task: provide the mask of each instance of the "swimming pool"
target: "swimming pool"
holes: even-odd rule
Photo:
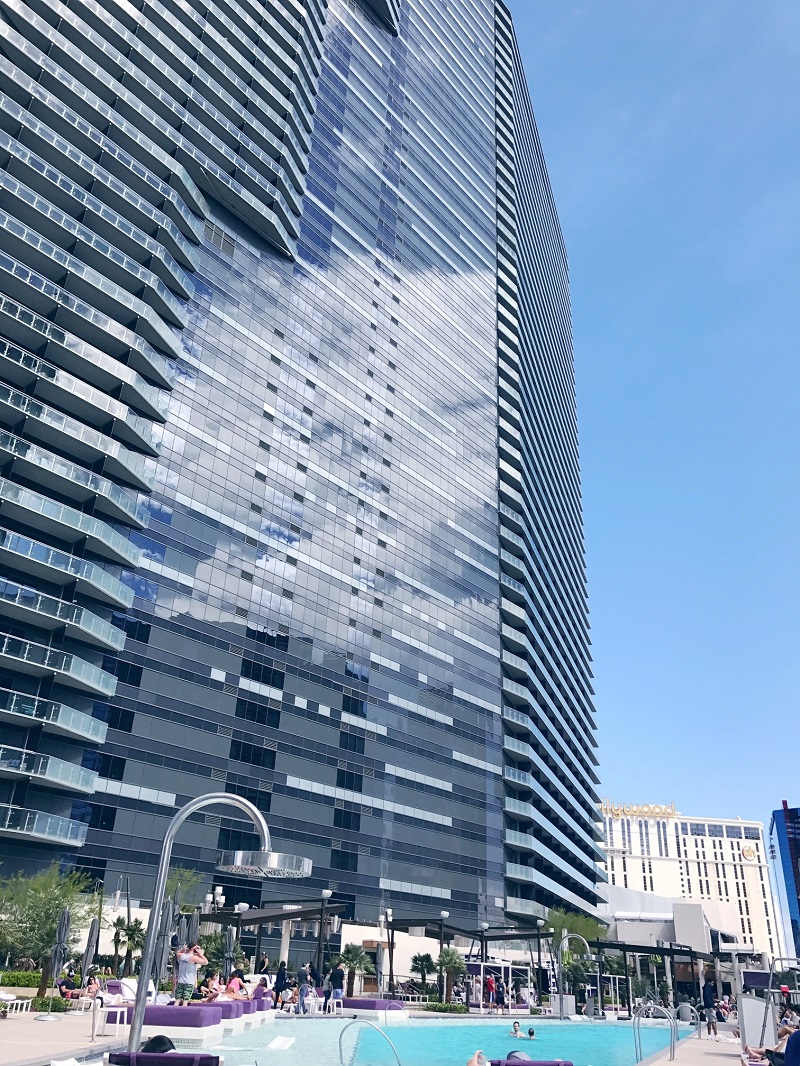
[[[522,1019],[520,1024],[526,1031],[530,1020],[537,1030],[534,1041],[510,1038],[511,1019],[481,1018],[452,1020],[433,1018],[406,1022],[404,1018],[384,1029],[397,1050],[402,1066],[464,1066],[475,1049],[483,1049],[487,1059],[502,1058],[511,1050],[525,1050],[534,1060],[566,1059],[578,1066],[635,1066],[633,1031],[630,1024],[609,1021],[597,1023]],[[228,1066],[339,1066],[338,1042],[340,1033],[352,1019],[288,1019],[232,1037],[220,1049]],[[343,1036],[345,1066],[397,1066],[394,1054],[385,1039],[367,1025],[354,1025]],[[642,1053],[647,1057],[669,1046],[669,1028],[665,1025],[642,1025]],[[267,1047],[277,1037],[293,1038],[292,1046],[285,1050],[274,1050]],[[691,1031],[682,1027],[681,1036]]]

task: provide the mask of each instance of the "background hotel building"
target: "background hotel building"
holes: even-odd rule
[[[636,926],[672,920],[673,904],[690,903],[701,904],[711,947],[717,935],[771,955],[778,954],[781,946],[771,886],[762,823],[741,820],[683,816],[671,805],[636,805],[611,803],[606,799],[601,806],[605,835],[608,902],[606,917],[617,924],[617,938],[636,942]]]
[[[135,900],[149,900],[159,845],[175,806],[209,790],[235,790],[266,812],[278,847],[312,857],[315,875],[301,896],[329,887],[352,914],[374,919],[385,906],[491,922],[539,916],[555,903],[595,911],[601,857],[567,260],[510,17],[500,0],[144,0],[2,0],[0,294],[0,812],[4,873],[56,861],[86,869],[112,893],[125,873]],[[217,849],[251,847],[251,826],[209,813],[186,824],[174,860],[211,878]],[[227,900],[258,903],[260,887],[225,879]]]

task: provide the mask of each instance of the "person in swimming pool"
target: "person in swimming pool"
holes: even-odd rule
[[[519,1021],[513,1021],[512,1028],[509,1033],[512,1037],[517,1038],[522,1038],[523,1034],[520,1029],[520,1025]]]

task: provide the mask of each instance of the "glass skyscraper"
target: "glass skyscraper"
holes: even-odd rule
[[[786,898],[788,911],[788,927],[791,937],[788,947],[795,957],[800,957],[800,808],[791,808],[785,799],[780,808],[773,812],[770,827],[770,838],[775,833],[777,837],[778,849],[783,877],[783,889]]]
[[[553,905],[595,910],[601,851],[566,255],[509,16],[499,0],[173,0],[2,0],[0,291],[0,650],[0,822],[7,871],[57,861],[87,870],[111,891],[126,873],[135,899],[149,900],[162,834],[177,805],[211,790],[248,796],[267,816],[277,847],[310,856],[315,870],[300,895],[328,888],[360,918],[383,909],[490,922],[535,919]],[[211,879],[217,850],[254,844],[248,824],[207,813],[187,822],[173,860]],[[261,887],[223,878],[229,900],[259,902]]]

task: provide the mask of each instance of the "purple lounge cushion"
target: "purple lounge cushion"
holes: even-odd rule
[[[252,1014],[256,1012],[258,1008],[257,1006],[257,1002],[250,1000],[246,1001],[241,1001],[242,1011],[243,1014]]]
[[[135,1052],[131,1053],[125,1052],[109,1053],[109,1066],[219,1066],[219,1056],[206,1053],[182,1052],[159,1053]]]
[[[383,999],[347,998],[342,1000],[345,1009],[380,1010],[392,1009],[403,1010],[403,1005],[396,1001]]]
[[[167,1005],[150,1005],[145,1008],[143,1024],[147,1026],[155,1026],[193,1028],[211,1026],[220,1024],[223,1018],[222,1005],[210,1004],[192,1005],[182,1007]],[[133,1013],[133,1005],[126,1007],[129,1024]]]
[[[222,1009],[222,1018],[227,1020],[241,1017],[243,1013],[243,1006],[245,1001],[225,1000],[216,1000],[213,1005]]]
[[[532,1060],[527,1066],[573,1066],[572,1062],[565,1060]],[[517,1062],[525,1062],[525,1060],[503,1059],[490,1060],[490,1066],[517,1066]],[[518,1050],[522,1051],[525,1049],[521,1048]]]

